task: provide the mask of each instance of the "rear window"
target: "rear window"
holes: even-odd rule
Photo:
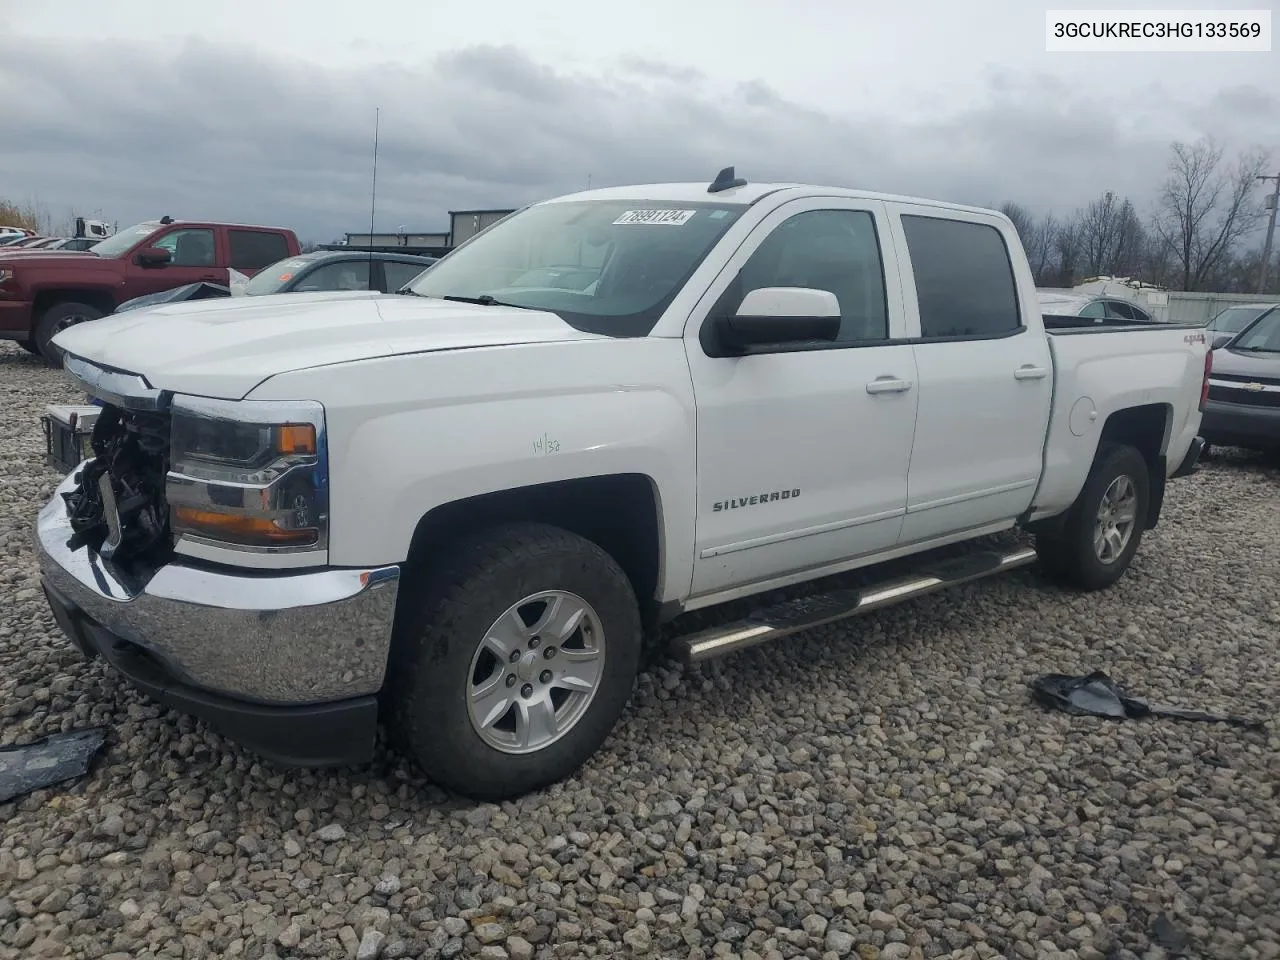
[[[383,265],[387,292],[394,292],[403,288],[424,271],[430,265],[389,261],[384,261]]]
[[[266,265],[270,269],[262,269],[244,286],[245,293],[249,295],[267,295],[279,292],[304,268],[309,266],[314,262],[315,256],[302,255]]]
[[[289,255],[288,243],[283,235],[269,232],[231,229],[228,231],[230,247],[230,267],[240,270],[258,270]]]
[[[985,224],[921,216],[903,216],[902,221],[914,274],[923,338],[991,337],[1009,333],[1021,327],[1013,269],[1003,237],[997,229]]]

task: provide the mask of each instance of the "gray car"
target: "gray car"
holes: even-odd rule
[[[1214,338],[1213,366],[1200,434],[1207,443],[1280,453],[1280,305],[1273,305],[1235,335],[1219,333]]]
[[[1100,322],[1108,319],[1128,322],[1151,323],[1156,322],[1150,313],[1130,300],[1113,295],[1079,295],[1042,292],[1039,296],[1042,312],[1047,315],[1092,318]]]

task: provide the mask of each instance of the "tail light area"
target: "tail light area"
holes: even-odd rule
[[[1203,412],[1206,406],[1209,395],[1210,385],[1210,378],[1213,366],[1213,350],[1207,350],[1205,355],[1202,385],[1199,407],[1199,411]]]

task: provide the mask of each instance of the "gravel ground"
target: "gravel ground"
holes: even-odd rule
[[[38,590],[29,526],[57,477],[41,465],[40,408],[71,395],[61,375],[0,344],[0,744],[97,723],[110,726],[108,747],[89,777],[0,807],[0,958],[512,957],[873,958],[1004,957],[1126,960],[1177,955],[1157,944],[1160,913],[1188,940],[1187,957],[1280,958],[1280,734],[1165,720],[1118,723],[1046,713],[1029,702],[1025,683],[1037,673],[1102,669],[1150,699],[1271,719],[1280,689],[1280,469],[1230,452],[1169,490],[1165,523],[1145,541],[1131,575],[1105,595],[1065,594],[1025,570],[685,672],[663,663],[646,672],[622,726],[578,778],[513,804],[475,805],[449,799],[386,753],[369,769],[319,773],[276,771],[187,718],[152,705],[96,664],[84,664],[58,634]]]

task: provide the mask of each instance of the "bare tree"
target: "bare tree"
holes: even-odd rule
[[[1113,192],[1109,191],[1091,202],[1079,216],[1081,254],[1085,270],[1092,275],[1131,275],[1139,265],[1146,234],[1130,200],[1117,198]]]
[[[1027,251],[1037,285],[1048,285],[1051,271],[1054,267],[1055,246],[1059,229],[1058,220],[1051,214],[1046,214],[1036,225],[1033,231],[1033,239]]]
[[[1261,206],[1252,200],[1256,179],[1266,166],[1266,154],[1255,151],[1241,156],[1234,170],[1224,169],[1222,148],[1209,137],[1190,145],[1178,141],[1173,144],[1168,177],[1162,186],[1156,214],[1152,223],[1153,231],[1178,268],[1181,289],[1191,291],[1203,289],[1205,282],[1232,256],[1239,241],[1256,226],[1261,216]]]
[[[1080,214],[1059,226],[1054,238],[1053,246],[1058,258],[1057,280],[1060,286],[1069,287],[1074,284],[1081,250],[1081,241],[1082,229]]]
[[[1028,209],[1015,202],[1004,202],[998,210],[1010,219],[1025,247],[1032,241],[1035,225],[1034,216]]]
[[[1057,221],[1051,213],[1039,219],[1028,208],[1013,202],[1006,202],[998,208],[1011,220],[1019,236],[1030,264],[1037,285],[1046,285],[1051,279],[1055,252],[1054,245],[1058,227]]]

